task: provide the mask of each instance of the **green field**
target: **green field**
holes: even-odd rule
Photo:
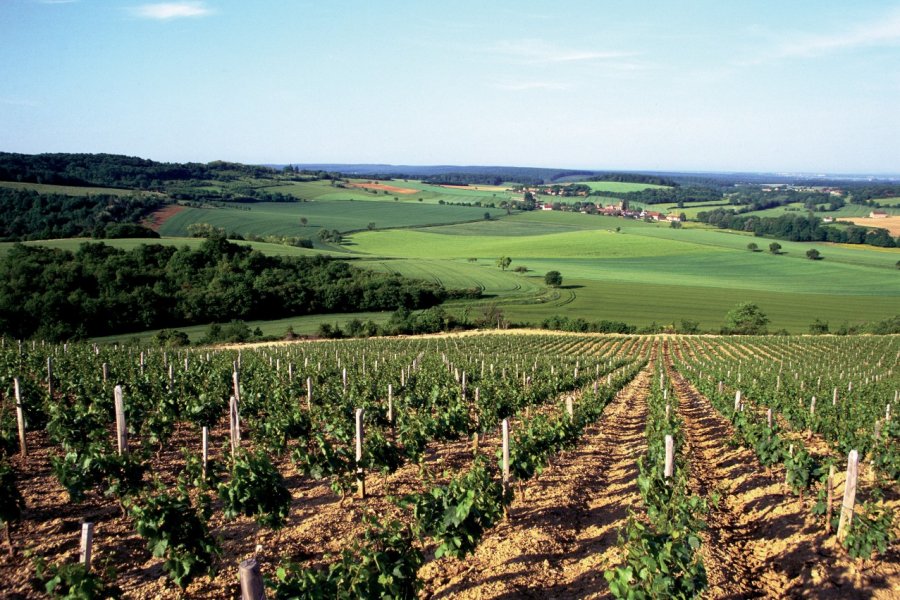
[[[489,213],[493,219],[506,215],[504,210],[478,207],[454,206],[386,201],[366,202],[347,200],[330,201],[242,204],[235,207],[219,208],[187,208],[168,219],[160,228],[160,235],[176,237],[188,235],[188,226],[194,223],[206,223],[245,235],[272,235],[305,237],[314,238],[321,229],[336,229],[342,231],[364,230],[371,224],[376,228],[417,227],[432,225],[484,220],[485,213]],[[308,220],[306,225],[301,224],[301,217]]]
[[[601,181],[578,181],[572,183],[586,185],[590,187],[592,191],[596,191],[616,193],[625,193],[645,190],[646,189],[664,189],[670,186],[650,184],[623,182]]]
[[[836,324],[883,319],[896,314],[900,305],[900,282],[895,265],[900,256],[900,250],[877,250],[861,247],[781,242],[783,254],[747,251],[750,240],[765,248],[769,241],[740,233],[708,229],[672,229],[666,225],[561,212],[535,212],[508,217],[502,221],[393,232],[362,232],[352,236],[356,253],[394,257],[391,261],[363,261],[358,264],[418,277],[430,276],[450,287],[481,286],[512,320],[537,322],[555,313],[592,320],[607,319],[642,325],[653,323],[677,323],[683,318],[699,321],[704,329],[720,327],[727,311],[740,301],[757,301],[772,319],[772,328],[802,333],[816,317]],[[549,270],[559,270],[565,278],[563,290],[543,289],[542,275]],[[526,266],[529,273],[502,272],[495,264],[501,254],[513,258],[511,267]],[[825,260],[809,261],[804,255],[809,248],[818,248]]]
[[[288,194],[303,200],[332,201],[354,200],[361,201],[395,201],[406,204],[413,203],[429,204],[452,203],[479,203],[483,204],[496,203],[518,195],[501,186],[493,186],[488,190],[479,190],[476,185],[469,188],[455,188],[433,185],[414,180],[400,180],[376,181],[361,179],[353,179],[346,183],[334,184],[329,181],[292,182],[267,188],[266,191]],[[366,185],[372,183],[390,186],[407,190],[416,190],[416,193],[398,193],[388,190],[366,189],[353,186],[358,185]]]
[[[200,247],[204,240],[200,238],[164,238],[158,239],[125,239],[97,240],[85,238],[74,238],[23,242],[27,246],[41,246],[66,250],[76,252],[82,243],[96,243],[101,242],[110,246],[126,250],[130,250],[144,244],[156,244],[170,246],[187,246],[195,249]],[[325,250],[299,248],[286,245],[244,241],[238,241],[234,243],[250,246],[266,254],[281,256],[307,256],[319,254],[336,254]],[[2,242],[0,246],[0,255],[5,255],[16,242]]]
[[[70,186],[0,181],[0,187],[6,188],[32,190],[42,194],[56,194],[74,196],[84,196],[101,194],[121,196],[124,195],[132,195],[149,194],[149,192],[143,192],[127,189],[113,188],[91,187]]]

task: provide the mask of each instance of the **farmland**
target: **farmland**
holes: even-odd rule
[[[477,334],[423,339],[321,342],[243,350],[21,344],[5,338],[0,353],[3,513],[16,554],[0,566],[0,592],[24,598],[43,597],[27,549],[64,583],[86,577],[128,599],[179,594],[200,599],[236,596],[238,563],[251,555],[259,562],[273,597],[306,597],[308,587],[373,596],[386,589],[398,596],[482,598],[619,596],[620,586],[692,590],[712,596],[890,597],[900,583],[896,539],[900,458],[897,452],[898,341],[895,337],[765,338]],[[93,523],[92,577],[62,563],[77,553],[82,521]],[[859,456],[854,517],[841,511],[848,454]],[[9,406],[17,393],[26,418],[23,452]],[[501,459],[503,420],[509,423],[508,486]],[[354,458],[354,417],[364,425],[361,454]],[[655,565],[639,577],[631,567],[648,559]],[[202,429],[209,431],[208,462],[203,466]],[[124,409],[117,418],[115,386],[120,386]],[[652,545],[661,536],[669,541],[669,552]],[[666,438],[673,448],[670,473]]]

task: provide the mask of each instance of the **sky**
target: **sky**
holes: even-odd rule
[[[207,0],[162,2],[94,0],[0,0],[0,152],[108,152],[168,161],[271,163],[359,163],[535,166],[618,170],[723,171],[900,174],[900,2],[856,0],[656,1],[556,0],[401,1]]]

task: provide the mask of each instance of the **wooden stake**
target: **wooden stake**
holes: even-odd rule
[[[241,592],[241,600],[265,600],[266,596],[263,581],[258,563],[256,558],[250,558],[241,562],[239,566],[239,573]]]
[[[767,425],[770,430],[772,427],[772,423],[773,417],[771,408],[767,408]]]
[[[826,516],[826,533],[831,533],[832,527],[831,523],[832,519],[834,488],[834,479],[835,469],[834,465],[831,464],[827,481],[827,493]]]
[[[672,435],[665,435],[665,452],[664,475],[667,479],[673,477],[674,465],[674,443]]]
[[[53,375],[52,358],[48,357],[47,362],[47,377],[48,393],[52,401],[53,393]]]
[[[572,419],[574,415],[573,404],[573,400],[572,396],[568,395],[566,397],[566,411],[570,419]]]
[[[503,419],[502,424],[502,486],[504,498],[508,496],[510,481],[509,456],[509,424],[508,419]]]
[[[735,395],[734,410],[736,412],[738,412],[740,408],[741,400],[741,391],[737,390]]]
[[[117,433],[117,438],[118,452],[120,455],[127,451],[127,434],[124,407],[123,394],[121,386],[117,385],[114,389],[114,397]]]
[[[208,427],[203,425],[202,430],[202,476],[205,481],[207,478],[208,452]]]
[[[363,427],[363,409],[360,408],[356,410],[356,452],[355,456],[357,468],[356,466],[357,484],[358,488],[357,492],[359,498],[365,498],[365,475],[361,463],[363,455],[363,438],[364,434]]]
[[[839,542],[843,542],[847,534],[847,528],[851,525],[855,504],[855,500],[858,472],[858,454],[857,450],[851,450],[848,456],[846,479],[837,536]]]
[[[387,418],[390,424],[393,425],[393,410],[392,397],[393,393],[392,384],[388,384],[388,401],[387,414]]]
[[[232,456],[233,458],[240,444],[240,432],[239,411],[238,400],[232,395],[229,402],[230,429],[231,445]]]
[[[27,456],[27,447],[25,433],[25,429],[24,414],[20,390],[20,384],[17,376],[14,380],[14,392],[16,404],[16,410],[18,430],[20,446],[20,452],[22,457]]]
[[[107,383],[108,377],[108,365],[105,361],[103,364],[102,362],[102,379],[103,383]]]
[[[233,384],[233,391],[234,397],[239,403],[241,399],[240,395],[239,374],[236,368],[233,372],[232,380]]]
[[[82,526],[80,548],[80,563],[84,565],[87,572],[91,570],[92,547],[94,524],[91,522],[84,522]]]
[[[307,377],[306,383],[307,389],[307,407],[308,411],[311,411],[312,393],[312,382],[311,377]]]

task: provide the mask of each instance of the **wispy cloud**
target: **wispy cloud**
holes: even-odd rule
[[[137,17],[156,20],[168,20],[180,18],[199,17],[210,15],[213,11],[206,6],[203,2],[176,2],[145,4],[134,8],[133,11]]]
[[[895,11],[882,19],[843,28],[837,31],[813,34],[808,33],[790,34],[790,39],[784,41],[772,48],[749,60],[743,61],[739,64],[747,65],[760,64],[782,59],[799,58],[812,58],[849,50],[872,47],[900,46],[900,11]]]
[[[35,0],[37,3],[42,4],[52,5],[57,4],[66,4],[78,2],[80,0]]]
[[[590,61],[609,61],[634,57],[635,53],[616,51],[601,51],[570,48],[566,48],[547,43],[541,40],[502,41],[491,48],[493,52],[512,60],[534,64],[567,63]]]
[[[25,107],[35,107],[40,106],[38,102],[32,100],[20,98],[0,96],[0,105],[16,106]]]

